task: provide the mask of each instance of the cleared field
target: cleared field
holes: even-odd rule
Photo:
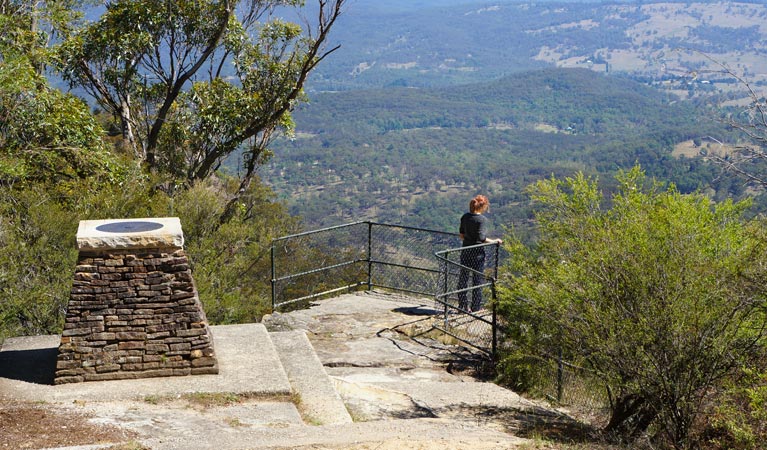
[[[688,158],[699,157],[703,157],[714,154],[721,156],[731,154],[734,150],[734,146],[723,143],[720,143],[708,138],[702,138],[700,141],[700,145],[695,145],[695,141],[691,140],[685,141],[680,143],[675,146],[672,152],[672,156],[679,158],[683,156]]]

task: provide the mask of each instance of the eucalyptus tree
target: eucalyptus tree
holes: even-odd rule
[[[125,169],[104,144],[102,127],[93,117],[87,104],[75,96],[51,87],[45,75],[51,56],[49,45],[55,38],[55,28],[77,17],[70,8],[75,1],[0,1],[0,249],[0,345],[4,337],[25,334],[53,334],[61,331],[63,311],[71,288],[71,270],[76,258],[76,250],[72,244],[78,217],[89,203],[89,198],[99,186],[117,186]]]
[[[259,164],[269,155],[268,145],[276,133],[292,130],[291,111],[303,97],[303,87],[309,74],[324,58],[338,47],[329,48],[326,40],[341,11],[346,0],[319,0],[312,20],[308,20],[301,0],[118,0],[106,2],[103,15],[95,22],[70,30],[59,48],[60,68],[68,82],[84,89],[107,111],[116,117],[129,148],[153,172],[166,172],[187,183],[209,177],[227,156],[238,150],[242,152],[241,191],[249,185]],[[279,14],[293,14],[301,24],[281,19]]]
[[[59,38],[58,31],[63,30],[76,21],[81,14],[78,10],[86,0],[0,0],[0,60],[4,59],[8,51],[25,55],[33,65],[39,75],[43,75],[50,61],[50,47],[53,41]]]
[[[51,62],[50,43],[57,38],[56,31],[77,19],[77,14],[72,8],[81,3],[77,0],[25,1],[0,0],[0,183],[8,186],[25,181],[47,182],[52,189],[63,190],[90,176],[113,176],[116,163],[103,144],[101,128],[91,114],[87,105],[80,99],[50,86],[45,76],[46,69]]]

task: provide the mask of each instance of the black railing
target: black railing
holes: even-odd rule
[[[378,288],[389,289],[432,298],[438,281],[440,267],[434,256],[435,252],[457,245],[458,238],[456,234],[418,228],[383,224],[371,222],[359,222],[283,237],[272,242],[272,307],[277,309],[337,292]]]
[[[275,310],[289,307],[295,309],[307,306],[310,300],[336,293],[379,288],[403,292],[421,305],[425,298],[434,302],[440,318],[432,326],[460,341],[485,352],[495,360],[500,332],[504,328],[496,313],[496,283],[502,248],[496,243],[456,248],[461,243],[457,234],[417,228],[368,222],[358,222],[279,238],[272,242],[272,303]],[[537,366],[538,378],[534,388],[549,399],[596,410],[605,400],[594,393],[594,378],[587,370],[565,361],[558,355],[531,356],[527,364]]]
[[[423,302],[423,298],[436,299],[438,308],[446,315],[439,328],[466,343],[493,354],[496,348],[495,285],[498,262],[498,244],[490,244],[456,249],[460,242],[457,234],[404,226],[382,224],[365,221],[297,234],[276,239],[272,244],[272,305],[275,310],[305,307],[310,300],[332,294],[357,290],[384,289],[408,293],[415,301]],[[490,253],[484,266],[491,268],[486,275],[484,268],[476,271],[475,266],[460,263],[460,254]],[[469,307],[460,308],[459,299],[465,295],[478,301],[476,312]],[[491,305],[489,319],[485,304]],[[456,289],[463,281],[467,281],[461,289]],[[494,300],[486,304],[486,298]]]
[[[435,296],[438,303],[442,305],[444,317],[437,328],[463,342],[485,351],[495,358],[497,350],[499,323],[496,312],[496,292],[495,285],[498,275],[498,265],[500,253],[500,244],[491,243],[444,250],[435,254],[441,265],[440,289]]]

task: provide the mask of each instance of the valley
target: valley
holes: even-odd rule
[[[614,172],[640,164],[651,176],[676,183],[684,193],[706,188],[721,199],[738,194],[736,185],[715,182],[716,168],[706,162],[692,142],[711,135],[723,143],[738,139],[713,117],[713,112],[676,99],[672,95],[626,78],[609,76],[584,69],[544,69],[510,76],[493,82],[449,87],[416,89],[404,88],[317,94],[312,102],[294,113],[298,132],[293,138],[275,141],[275,157],[262,168],[262,177],[306,224],[315,228],[364,219],[451,231],[468,198],[480,192],[489,195],[493,205],[490,215],[499,227],[529,227],[530,209],[524,187],[542,178],[569,176],[579,171],[599,178],[610,191]]]
[[[767,81],[765,4],[722,2],[601,3],[576,1],[531,3],[502,1],[481,3],[427,0],[406,5],[394,2],[390,6],[363,1],[351,5],[335,37],[341,46],[315,73],[308,88],[309,102],[295,111],[296,134],[273,144],[275,156],[261,170],[262,178],[309,228],[365,219],[451,230],[467,199],[480,191],[491,196],[493,221],[501,227],[528,227],[531,213],[524,187],[542,177],[573,175],[577,170],[598,178],[610,191],[614,172],[638,164],[659,180],[676,183],[682,192],[704,191],[718,199],[737,198],[747,191],[735,181],[717,178],[718,170],[692,142],[706,136],[733,146],[740,138],[722,124],[721,117],[749,105],[747,86],[759,90]]]

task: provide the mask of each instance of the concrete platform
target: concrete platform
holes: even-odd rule
[[[153,450],[357,449],[479,450],[529,448],[532,442],[514,435],[516,431],[539,427],[543,423],[571,424],[564,416],[494,385],[481,382],[462,370],[461,359],[473,357],[470,352],[431,338],[430,325],[436,314],[427,302],[414,307],[412,300],[402,302],[377,295],[350,294],[314,304],[310,309],[266,316],[264,323],[210,327],[220,367],[220,374],[131,380],[90,382],[53,386],[52,381],[58,336],[27,337],[8,339],[0,350],[0,400],[41,402],[49,413],[64,416],[75,412],[97,426],[112,426],[134,433],[131,440]],[[234,403],[197,404],[183,393],[253,393]],[[84,445],[65,450],[91,450],[112,448],[121,442],[98,443],[86,441]]]
[[[6,339],[0,351],[0,398],[30,401],[119,400],[133,400],[153,396],[161,396],[203,392],[208,393],[223,392],[289,396],[293,390],[266,328],[261,324],[211,326],[220,372],[216,375],[197,375],[193,376],[106,381],[53,385],[53,381],[59,336],[41,336],[12,338]]]

